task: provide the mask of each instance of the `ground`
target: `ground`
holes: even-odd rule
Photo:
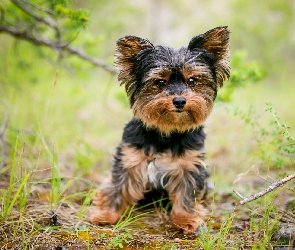
[[[16,206],[5,220],[0,219],[0,249],[46,249],[50,250],[91,249],[216,249],[287,249],[292,243],[294,248],[295,226],[295,216],[294,191],[283,188],[272,193],[258,202],[241,206],[237,197],[231,192],[223,191],[219,189],[212,192],[205,202],[209,212],[207,222],[195,234],[185,235],[180,231],[171,227],[169,220],[169,213],[161,202],[156,202],[148,208],[132,208],[116,226],[102,226],[92,225],[88,219],[89,214],[88,207],[83,202],[86,196],[83,192],[92,189],[90,182],[82,180],[74,180],[71,186],[64,195],[61,203],[56,207],[52,208],[50,201],[50,185],[42,183],[35,184],[31,190],[25,209],[20,213]],[[0,189],[9,186],[9,174],[8,170],[1,174]],[[258,176],[252,183],[258,189],[262,190],[265,186]],[[67,179],[62,180],[65,184]]]

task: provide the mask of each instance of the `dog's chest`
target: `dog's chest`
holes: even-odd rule
[[[160,187],[165,188],[165,185],[164,180],[169,174],[174,166],[173,165],[163,164],[163,156],[161,155],[155,155],[155,157],[153,161],[147,161],[147,169],[148,181],[152,186],[156,188],[162,186]],[[171,161],[172,163],[172,158]]]
[[[166,182],[171,177],[176,178],[182,178],[187,171],[194,171],[192,172],[198,171],[196,165],[205,166],[204,162],[202,160],[203,153],[199,151],[195,150],[188,150],[184,155],[178,156],[173,156],[171,152],[167,152],[155,154],[146,158],[147,173],[148,181],[150,184],[156,188],[160,187],[165,188]]]

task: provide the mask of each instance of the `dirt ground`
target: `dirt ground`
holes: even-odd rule
[[[15,208],[6,220],[0,218],[0,249],[37,249],[42,250],[107,249],[253,249],[254,245],[262,241],[266,236],[264,227],[253,226],[253,222],[258,224],[265,219],[265,208],[261,205],[251,205],[243,206],[239,205],[239,198],[232,193],[218,190],[205,201],[209,213],[207,224],[201,227],[195,234],[185,235],[180,231],[172,227],[169,221],[169,213],[156,203],[150,208],[135,210],[132,216],[138,220],[124,227],[104,226],[93,225],[89,222],[87,213],[79,219],[79,211],[86,209],[82,205],[84,199],[77,195],[69,202],[63,202],[53,211],[48,200],[50,192],[50,186],[43,184],[38,184],[32,188],[25,211],[21,215]],[[274,203],[275,211],[271,210],[269,214],[269,225],[276,225],[271,234],[271,240],[262,248],[254,249],[294,249],[295,225],[294,191],[284,188],[278,191]],[[67,194],[84,191],[90,189],[90,184],[84,181],[75,183]],[[8,175],[1,174],[0,189],[8,188]]]

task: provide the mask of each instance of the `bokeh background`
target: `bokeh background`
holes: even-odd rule
[[[85,29],[68,30],[63,26],[62,35],[73,46],[83,48],[89,55],[101,59],[109,65],[113,64],[116,40],[126,35],[134,35],[148,39],[155,44],[163,44],[178,48],[187,45],[192,37],[218,26],[228,26],[231,31],[230,45],[232,57],[243,65],[251,65],[261,73],[260,80],[246,79],[240,88],[235,88],[227,101],[218,101],[212,114],[206,124],[207,141],[206,142],[207,162],[217,188],[247,192],[244,184],[235,182],[240,173],[245,173],[244,180],[250,181],[257,172],[264,172],[271,168],[275,170],[279,168],[285,173],[294,172],[293,153],[281,152],[278,147],[287,143],[281,128],[274,124],[275,119],[265,103],[272,103],[281,124],[287,123],[291,135],[295,133],[295,120],[294,113],[295,103],[294,70],[295,48],[295,1],[287,0],[260,1],[254,0],[212,0],[208,1],[192,0],[109,1],[105,0],[86,0],[73,2],[70,8],[77,9],[85,9],[88,17]],[[56,155],[63,176],[76,176],[99,182],[109,173],[113,153],[121,138],[123,128],[132,116],[123,87],[117,81],[116,76],[73,55],[61,57],[56,51],[30,43],[0,32],[0,90],[2,102],[0,109],[0,126],[4,121],[5,115],[9,118],[5,136],[10,154],[4,159],[7,164],[12,161],[15,143],[18,139],[19,153],[24,155],[24,164],[30,169],[37,167],[50,167],[51,161],[47,148]],[[10,4],[8,0],[2,0],[1,5],[1,23],[9,14]],[[234,75],[243,74],[243,67],[236,67],[238,63],[232,66]],[[16,12],[13,17],[23,18],[21,12]],[[50,36],[45,28],[42,35]],[[4,11],[8,5],[8,12]]]

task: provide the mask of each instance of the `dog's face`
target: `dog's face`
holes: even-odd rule
[[[166,46],[155,46],[147,40],[137,37],[131,36],[127,36],[118,40],[117,47],[116,64],[120,71],[118,79],[125,85],[126,91],[136,119],[141,119],[147,127],[157,129],[162,133],[168,135],[173,132],[184,132],[194,128],[203,123],[210,113],[216,96],[218,87],[222,86],[224,81],[228,79],[230,70],[229,63],[229,30],[225,27],[218,27],[193,38],[187,47],[183,47],[177,50]]]

